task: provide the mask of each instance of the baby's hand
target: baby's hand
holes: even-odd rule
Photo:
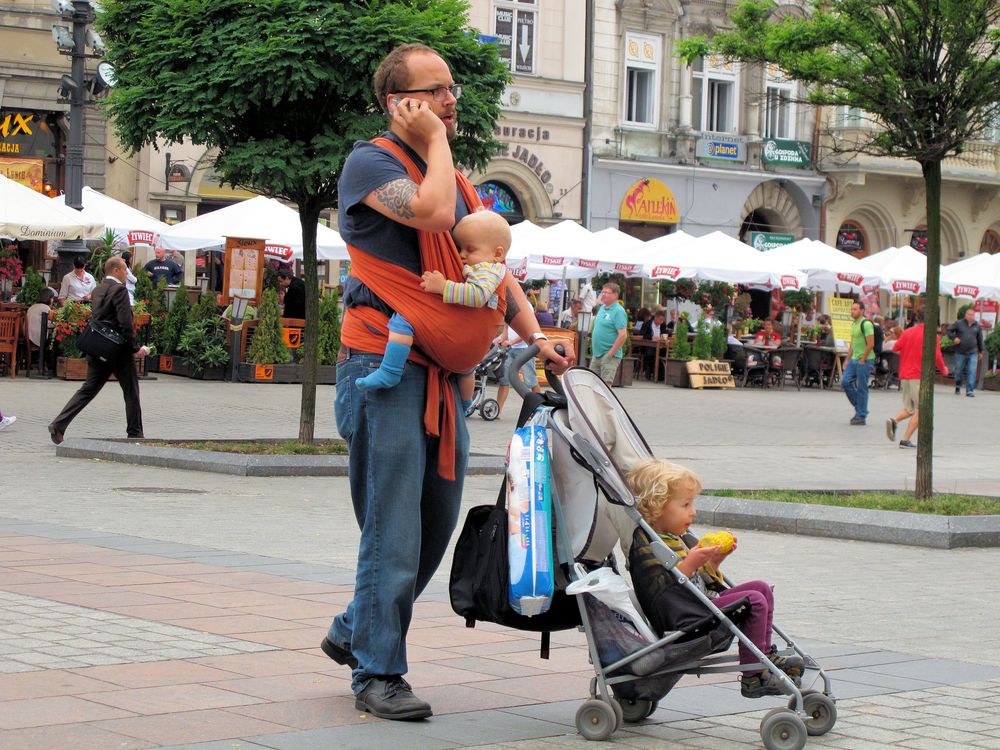
[[[445,288],[446,279],[442,273],[438,271],[428,271],[423,273],[422,277],[421,286],[424,290],[430,293],[439,294],[443,292]]]
[[[697,547],[693,548],[688,551],[687,558],[692,569],[696,570],[710,562],[714,563],[715,558],[719,555],[720,548],[717,544],[716,546]]]

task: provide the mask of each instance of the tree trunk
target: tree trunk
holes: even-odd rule
[[[933,412],[936,359],[936,346],[939,311],[940,268],[941,254],[941,161],[938,159],[921,163],[925,183],[927,226],[926,290],[924,297],[924,333],[921,364],[921,380],[919,396],[919,429],[916,465],[915,498],[920,499],[931,499],[933,492]]]
[[[300,414],[299,442],[310,444],[314,442],[315,424],[319,326],[319,295],[317,261],[317,226],[320,211],[318,203],[314,202],[299,203],[300,220],[302,227],[303,253],[306,293],[304,349]]]

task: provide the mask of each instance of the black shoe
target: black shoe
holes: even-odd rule
[[[739,679],[742,696],[748,698],[759,698],[767,696],[772,696],[781,695],[782,691],[779,685],[778,679],[768,672],[763,672],[755,675],[742,675]]]
[[[858,425],[862,426],[866,425],[866,418],[862,417],[855,417],[850,420],[850,425],[858,426]]]
[[[955,395],[959,395],[961,390],[959,386],[956,386],[954,391]]]
[[[965,396],[970,397],[974,397],[974,393],[973,392],[969,392],[965,394],[967,395]]]
[[[897,422],[891,418],[886,421],[886,430],[887,436],[890,441],[894,441],[896,437],[897,431]]]
[[[364,711],[380,718],[392,720],[415,720],[427,718],[433,715],[430,705],[416,697],[408,683],[402,677],[394,676],[385,679],[375,678],[356,697],[355,706],[357,710]]]
[[[902,440],[898,443],[900,448],[916,448],[917,446],[908,440]]]
[[[61,444],[64,440],[64,433],[58,430],[53,424],[48,424],[48,431],[52,442],[57,445]]]
[[[330,658],[339,664],[349,666],[352,670],[358,667],[358,661],[353,655],[350,650],[343,648],[330,641],[328,637],[324,637],[321,646],[322,651]]]

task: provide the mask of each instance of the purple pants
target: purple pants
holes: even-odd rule
[[[773,594],[772,587],[764,581],[754,580],[734,586],[719,595],[713,602],[719,609],[746,596],[751,604],[751,615],[739,626],[743,633],[766,655],[771,650],[771,638],[773,615]],[[740,641],[739,646],[740,664],[754,663],[760,660]]]

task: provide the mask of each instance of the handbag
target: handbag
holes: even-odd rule
[[[124,345],[124,338],[119,332],[108,324],[90,319],[87,326],[77,339],[77,346],[83,354],[94,357],[104,362],[118,357],[122,352]]]
[[[513,629],[546,633],[574,628],[580,625],[582,619],[576,599],[557,586],[548,611],[534,616],[526,616],[516,613],[510,603],[510,574],[508,552],[508,515],[506,507],[507,481],[503,481],[496,505],[476,506],[469,511],[455,548],[450,576],[449,591],[452,608],[459,615],[465,618],[468,627],[473,627],[477,620],[497,623]]]

